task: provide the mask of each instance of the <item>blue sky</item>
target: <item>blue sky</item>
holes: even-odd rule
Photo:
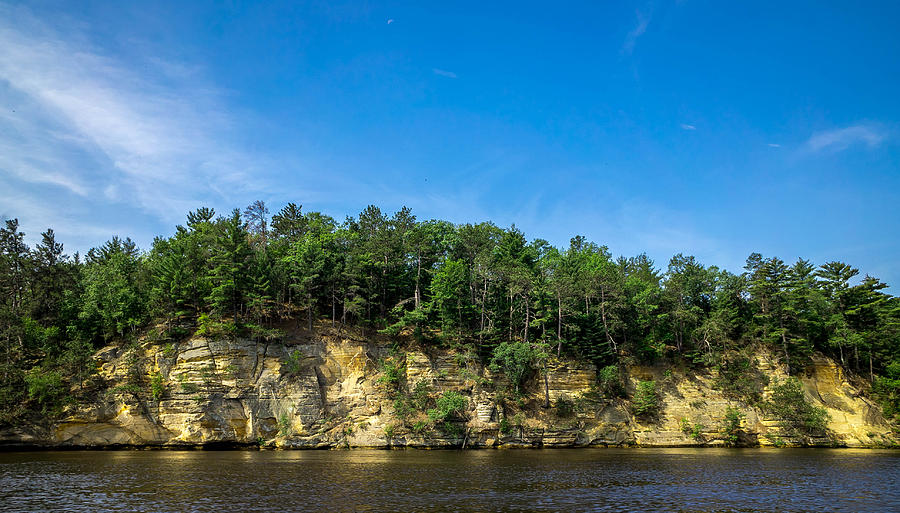
[[[674,253],[683,252],[737,272],[753,250],[792,261],[801,255],[818,263],[838,258],[893,284],[900,281],[900,61],[900,3],[712,2],[469,3],[369,3],[229,2],[226,7],[200,2],[0,2],[0,217],[18,217],[33,239],[51,225],[71,251],[88,249],[115,234],[130,235],[145,249],[156,234],[169,234],[187,211],[206,204],[224,212],[262,198],[273,212],[290,200],[341,219],[373,203],[390,212],[408,204],[417,216],[463,222],[493,221],[561,245],[580,233],[622,255],[647,252],[663,268]]]

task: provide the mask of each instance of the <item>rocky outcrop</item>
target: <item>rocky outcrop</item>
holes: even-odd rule
[[[632,397],[639,381],[655,380],[659,394],[659,413],[648,419],[634,417],[629,400],[604,396],[597,388],[596,368],[589,364],[565,359],[550,361],[520,396],[514,396],[502,375],[495,375],[472,356],[447,349],[412,347],[400,350],[325,328],[314,332],[295,332],[279,343],[243,339],[217,340],[195,337],[182,342],[162,345],[146,342],[134,348],[107,347],[95,354],[102,385],[94,402],[69,406],[63,418],[49,425],[11,428],[0,432],[0,444],[16,446],[189,446],[217,444],[254,445],[289,448],[377,447],[544,447],[614,445],[663,446],[723,445],[722,422],[729,408],[742,412],[741,443],[751,445],[894,446],[898,441],[876,405],[829,359],[819,355],[800,377],[807,400],[828,410],[828,430],[820,436],[800,438],[785,433],[778,419],[769,418],[761,409],[727,397],[715,387],[716,373],[634,366],[625,369],[627,397]],[[425,413],[439,395],[451,391],[460,394],[468,403],[462,414],[437,423]],[[771,393],[771,384],[786,377],[772,357],[760,355],[758,369],[771,378],[763,397]],[[401,363],[403,372],[396,383],[385,382],[380,363],[387,357]]]

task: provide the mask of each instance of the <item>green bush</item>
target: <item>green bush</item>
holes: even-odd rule
[[[565,397],[559,397],[555,403],[556,413],[558,417],[563,418],[571,417],[575,412],[575,403],[571,400]]]
[[[454,391],[447,391],[437,398],[436,403],[436,408],[427,410],[427,415],[433,422],[437,423],[444,422],[461,417],[468,406],[468,401],[465,397]]]
[[[151,388],[151,394],[154,400],[158,401],[162,398],[165,393],[165,385],[161,374],[155,371],[151,376],[150,384]]]
[[[291,420],[288,414],[284,413],[279,415],[277,420],[279,429],[279,436],[284,437],[289,436],[293,434],[293,430]]]
[[[722,432],[725,442],[729,445],[734,445],[739,443],[742,424],[745,415],[739,409],[729,406],[726,411],[725,415],[722,422]]]
[[[395,416],[405,421],[414,411],[411,404],[403,397],[397,397],[393,402]]]
[[[657,415],[659,408],[659,396],[657,391],[656,382],[652,381],[639,381],[637,388],[632,401],[633,410],[635,415],[646,419],[654,417]]]
[[[881,404],[884,416],[889,419],[895,419],[900,418],[900,362],[892,362],[886,367],[884,376],[877,376],[873,384],[873,391],[876,398]]]
[[[424,380],[417,382],[411,393],[404,393],[397,391],[394,393],[395,397],[393,402],[395,415],[406,422],[409,417],[418,412],[425,412],[427,408],[432,402],[431,394],[432,390],[429,384]]]
[[[34,401],[41,407],[41,411],[45,414],[58,413],[69,397],[67,388],[64,384],[61,376],[58,372],[45,370],[37,366],[24,374],[29,398]]]
[[[426,430],[428,426],[428,423],[423,420],[418,420],[420,421],[415,422],[411,428],[412,432],[418,434],[420,434]]]
[[[800,381],[794,377],[774,385],[772,392],[772,396],[765,406],[768,411],[779,419],[781,427],[788,433],[808,435],[821,433],[827,427],[828,415],[825,409],[813,406],[805,399]]]
[[[294,351],[290,352],[282,364],[281,371],[282,375],[289,377],[296,377],[300,375],[304,368],[304,362],[306,359],[305,355],[299,350],[295,349]]]
[[[621,378],[618,366],[614,365],[610,365],[600,369],[598,373],[598,387],[602,394],[607,397],[625,397],[625,388]]]
[[[533,344],[526,342],[503,342],[493,350],[490,367],[493,372],[502,371],[514,386],[517,395],[526,379],[536,366],[548,356],[546,344]]]
[[[13,366],[0,363],[0,372],[7,377],[3,380],[0,380],[0,425],[14,422],[17,418],[25,412],[25,400],[27,392],[27,386],[24,378],[25,373]]]
[[[409,395],[408,399],[412,407],[419,411],[425,411],[431,401],[431,396],[432,390],[429,384],[424,380],[418,381]]]
[[[702,433],[705,426],[699,423],[695,423],[692,430],[690,434],[691,438],[697,441],[701,441],[703,437]]]
[[[238,325],[232,321],[219,320],[207,314],[201,314],[198,319],[198,328],[196,332],[196,336],[204,337],[213,339],[232,338],[237,336],[241,331]]]
[[[182,393],[191,394],[195,394],[199,392],[199,387],[196,383],[190,382],[185,382],[181,384]]]
[[[511,433],[512,427],[506,417],[504,417],[500,420],[499,427],[499,431],[501,435],[507,435]]]
[[[718,375],[714,382],[714,387],[722,391],[726,397],[743,401],[751,405],[757,405],[761,402],[763,389],[768,385],[769,381],[768,377],[758,369],[756,361],[745,356],[741,355],[723,359],[717,367]]]
[[[381,375],[376,381],[385,386],[389,393],[394,394],[399,392],[402,379],[405,375],[405,367],[404,358],[399,355],[392,355],[379,361],[379,368]]]
[[[703,438],[702,433],[704,427],[701,423],[692,423],[686,418],[680,418],[680,426],[683,433],[688,436],[697,441],[699,441]]]
[[[459,436],[461,433],[460,428],[452,423],[452,421],[461,419],[465,410],[468,406],[468,400],[457,392],[451,391],[447,391],[437,398],[436,403],[436,407],[427,411],[427,415],[434,425],[440,427],[442,431],[453,436]]]

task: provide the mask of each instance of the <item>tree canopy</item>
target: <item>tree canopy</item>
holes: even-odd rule
[[[368,333],[408,334],[428,343],[467,345],[486,362],[523,368],[514,356],[539,351],[587,359],[601,367],[632,361],[678,360],[694,365],[714,365],[725,352],[755,343],[770,346],[789,373],[797,373],[815,350],[831,355],[849,369],[872,380],[900,366],[900,299],[884,291],[887,285],[839,260],[816,264],[801,259],[791,265],[774,256],[752,254],[738,275],[678,253],[662,268],[644,255],[614,257],[606,246],[575,235],[567,247],[556,247],[540,239],[529,240],[517,227],[501,228],[491,223],[457,225],[437,220],[419,221],[407,207],[389,215],[373,205],[341,222],[292,202],[270,217],[267,205],[260,201],[220,216],[207,207],[188,213],[186,223],[168,237],[157,237],[150,248],[141,251],[129,238],[116,237],[80,256],[67,256],[51,228],[30,248],[15,218],[0,228],[0,420],[16,417],[29,402],[36,404],[59,387],[80,385],[91,373],[90,352],[106,343],[126,341],[151,323],[187,333],[207,322],[230,326],[229,332],[271,337],[275,326],[292,319],[310,329],[323,319],[335,327],[356,326]],[[38,383],[37,374],[44,379],[32,394],[26,383]]]

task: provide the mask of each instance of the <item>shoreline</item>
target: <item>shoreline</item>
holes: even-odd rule
[[[361,450],[382,451],[470,451],[543,450],[622,449],[634,450],[647,449],[686,449],[707,450],[716,449],[737,450],[828,449],[893,450],[900,450],[900,445],[889,446],[881,445],[850,446],[846,445],[786,445],[781,447],[772,445],[739,446],[711,445],[650,445],[628,444],[555,445],[549,446],[523,444],[475,445],[464,447],[457,445],[407,445],[351,446],[342,445],[290,446],[260,445],[253,443],[225,442],[199,444],[150,444],[138,445],[130,444],[86,445],[0,444],[0,453],[24,452],[79,451],[101,452],[106,451],[183,451],[187,452],[220,451],[270,451],[274,452],[311,451],[357,451]]]

